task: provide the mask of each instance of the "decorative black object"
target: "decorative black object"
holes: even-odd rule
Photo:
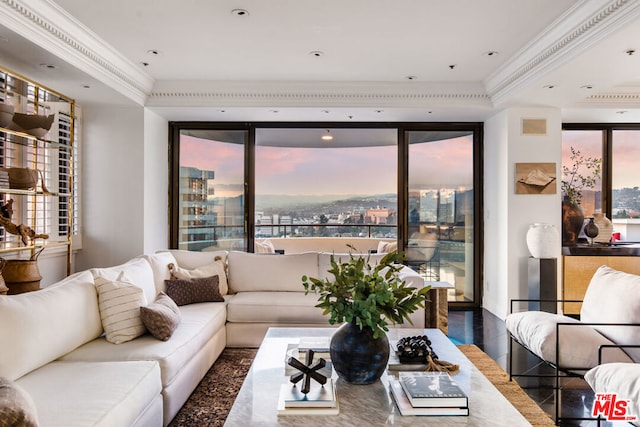
[[[565,198],[562,203],[562,242],[564,246],[572,246],[576,244],[581,230],[584,223],[584,212],[581,206],[570,202]]]
[[[589,222],[585,225],[584,230],[585,234],[590,240],[590,244],[593,244],[593,239],[598,236],[599,232],[599,228],[596,223],[595,225],[594,218],[595,217],[589,217]]]
[[[427,356],[431,356],[433,359],[437,359],[437,356],[431,347],[431,342],[425,334],[421,336],[414,336],[401,338],[397,343],[396,347],[398,356],[400,363],[427,363]]]
[[[389,343],[386,336],[374,339],[372,330],[366,326],[362,330],[353,322],[342,324],[334,334],[330,343],[331,362],[339,377],[352,384],[370,384],[375,382],[384,374],[389,357]]]
[[[303,384],[301,392],[305,394],[309,393],[310,389],[310,381],[312,379],[323,385],[327,383],[327,377],[321,374],[317,371],[325,367],[326,363],[325,359],[321,358],[314,364],[312,366],[314,354],[314,350],[308,350],[306,358],[306,364],[301,362],[297,358],[290,357],[287,362],[287,364],[301,371],[290,376],[290,382],[295,384],[302,380],[303,380]]]

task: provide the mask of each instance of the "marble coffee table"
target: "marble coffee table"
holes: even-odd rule
[[[417,424],[439,426],[502,426],[509,427],[531,425],[475,367],[439,329],[414,329],[400,328],[391,330],[388,336],[392,341],[403,337],[426,334],[432,342],[433,347],[440,359],[459,364],[461,370],[453,377],[469,397],[470,416],[433,417],[427,416],[401,416],[388,390],[389,371],[379,381],[370,385],[352,385],[334,376],[340,407],[340,415],[277,415],[277,405],[280,385],[288,381],[285,371],[285,356],[288,345],[298,343],[301,337],[332,336],[335,328],[269,328],[225,423],[228,427],[265,426],[369,426],[389,425],[400,426]]]

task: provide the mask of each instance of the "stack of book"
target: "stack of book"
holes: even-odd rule
[[[10,188],[9,177],[8,171],[4,170],[0,170],[0,189],[8,189]]]
[[[277,411],[279,415],[337,415],[339,412],[339,406],[336,392],[331,379],[329,378],[326,384],[322,385],[314,381],[311,382],[309,393],[305,394],[301,392],[301,385],[295,385],[290,383],[282,384],[279,397]]]
[[[398,380],[390,379],[390,391],[402,415],[458,416],[469,416],[468,397],[447,372],[398,372]]]

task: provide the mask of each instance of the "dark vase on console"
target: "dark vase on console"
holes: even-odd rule
[[[331,362],[339,377],[352,384],[370,384],[379,380],[386,368],[390,351],[388,339],[385,335],[379,338],[374,339],[372,330],[366,326],[362,330],[353,322],[342,324],[334,334],[330,343],[330,350]]]
[[[576,244],[581,230],[584,223],[584,212],[581,206],[575,203],[571,203],[565,198],[562,203],[562,240],[563,246],[571,246]]]

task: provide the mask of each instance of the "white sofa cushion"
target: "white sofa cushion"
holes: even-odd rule
[[[593,390],[597,393],[617,393],[617,400],[621,399],[630,400],[629,404],[627,414],[638,417],[636,421],[640,420],[640,364],[632,363],[609,363],[595,367],[587,372],[584,378]]]
[[[560,338],[559,348],[560,352],[558,362],[560,368],[577,368],[571,370],[579,372],[592,368],[598,364],[598,350],[600,345],[609,345],[613,343],[589,326],[580,325],[580,321],[566,316],[537,311],[530,311],[510,314],[506,319],[506,327],[513,337],[536,355],[547,361],[555,363],[556,359],[556,323],[566,323],[581,326],[569,326],[561,325],[559,330]],[[627,354],[617,349],[611,349],[604,353],[606,362],[631,362]]]
[[[226,250],[210,251],[200,252],[175,249],[168,250],[174,257],[180,267],[188,269],[194,269],[203,265],[209,264],[219,258],[226,265],[228,253]]]
[[[640,324],[640,276],[615,270],[606,266],[601,266],[594,274],[587,289],[582,305],[580,318],[582,322],[593,323],[629,323]],[[617,344],[640,344],[640,326],[594,326],[595,329]],[[640,362],[640,349],[627,349],[626,351],[635,362]]]
[[[3,349],[0,359],[0,376],[14,380],[51,361],[100,336],[103,331],[98,308],[97,296],[92,276],[87,270],[70,276],[57,283],[35,292],[0,297],[0,348]]]
[[[123,271],[115,280],[110,280],[101,276],[95,277],[95,284],[98,294],[98,301],[103,328],[106,336],[106,340],[114,344],[120,344],[136,338],[145,333],[146,329],[141,319],[140,308],[148,305],[143,289],[131,283]]]
[[[228,292],[228,285],[225,266],[220,259],[218,260],[191,270],[183,268],[177,265],[173,265],[170,271],[175,278],[183,280],[199,279],[212,278],[213,276],[217,276],[218,288],[219,295],[226,295]]]
[[[234,292],[276,291],[303,292],[302,275],[318,277],[318,254],[314,252],[300,254],[278,255],[257,254],[235,251],[231,251],[228,257],[228,272],[229,288]]]
[[[138,418],[142,416],[160,395],[161,391],[160,374],[157,361],[86,363],[70,363],[55,361],[21,378],[18,382],[32,397],[37,407],[39,418],[44,426],[63,426],[67,427],[98,426],[106,427],[135,425]],[[159,405],[154,418],[162,425],[162,409]]]
[[[120,265],[106,268],[93,268],[89,270],[93,273],[94,278],[99,276],[112,281],[116,280],[119,275],[124,272],[129,281],[133,284],[143,289],[146,301],[151,301],[155,300],[157,294],[154,276],[151,266],[148,261],[140,256]]]
[[[171,384],[184,367],[196,356],[213,336],[225,327],[226,315],[226,303],[204,303],[188,305],[180,307],[181,321],[170,339],[166,341],[161,341],[148,334],[134,340],[114,346],[103,338],[97,339],[86,344],[61,358],[62,361],[88,361],[93,362],[116,361],[154,360],[159,362],[161,372],[163,389]]]
[[[168,266],[171,264],[177,265],[177,261],[171,252],[166,251],[162,251],[154,254],[141,256],[150,264],[154,279],[156,295],[160,292],[165,292],[165,280],[169,280],[171,277]]]
[[[174,267],[173,273],[176,278],[183,279],[210,277],[214,275],[219,275],[219,290],[221,295],[229,294],[227,274],[227,263],[228,251],[199,252],[180,250],[171,250],[170,252],[174,257],[177,263]]]
[[[322,309],[315,307],[318,302],[317,297],[314,293],[306,294],[302,292],[240,292],[229,299],[227,307],[227,322],[257,323],[276,323],[299,324],[317,323],[328,327],[328,316],[324,316]]]

